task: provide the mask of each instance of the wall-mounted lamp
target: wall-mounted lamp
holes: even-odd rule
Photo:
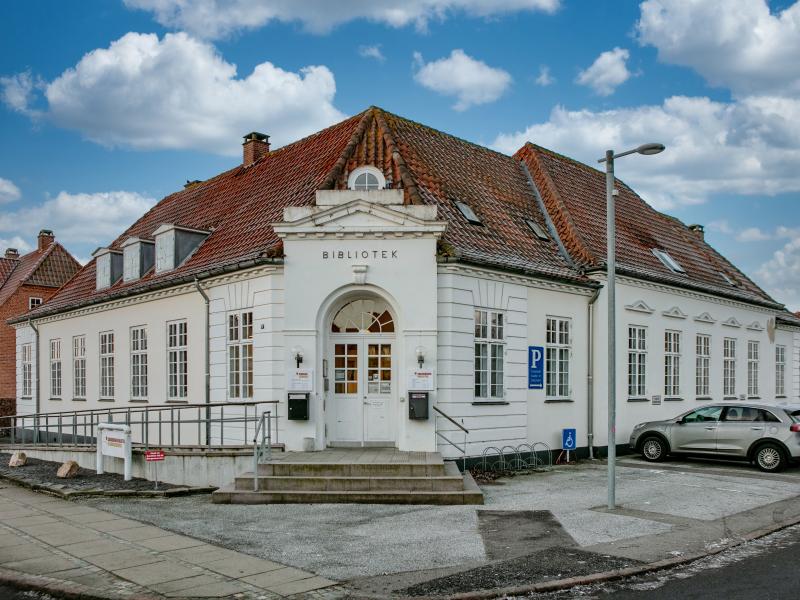
[[[420,370],[422,368],[425,360],[426,349],[422,346],[417,346],[415,350],[416,356]]]
[[[303,351],[302,347],[298,346],[294,346],[291,350],[292,355],[296,362],[296,368],[300,368],[300,366],[303,362]]]

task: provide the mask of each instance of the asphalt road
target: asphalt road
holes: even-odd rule
[[[562,593],[533,596],[540,599],[557,599],[574,598],[604,600],[656,600],[774,600],[795,599],[800,597],[800,586],[797,569],[800,558],[800,526],[795,526],[780,532],[697,562],[688,566],[649,576],[639,577],[603,585],[581,587]]]

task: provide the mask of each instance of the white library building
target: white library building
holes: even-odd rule
[[[455,422],[467,429],[465,455],[477,458],[487,449],[543,442],[560,449],[563,428],[575,428],[579,454],[606,447],[607,367],[605,181],[603,172],[529,142],[510,157],[373,107],[323,131],[272,151],[263,133],[245,136],[242,165],[167,196],[106,246],[47,302],[14,322],[17,338],[17,415],[147,406],[273,402],[280,441],[288,451],[370,446],[460,455],[442,436],[460,440]],[[800,321],[704,241],[703,228],[657,212],[624,183],[617,182],[617,442],[622,445],[636,422],[667,418],[713,401],[757,399],[763,402],[796,401],[800,395]],[[211,443],[224,443],[225,431],[213,430]]]

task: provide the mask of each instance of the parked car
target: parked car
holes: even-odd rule
[[[691,410],[671,419],[641,423],[635,426],[630,436],[630,447],[642,455],[645,460],[652,462],[662,461],[669,455],[689,455],[730,458],[747,460],[763,471],[772,472],[780,471],[791,462],[800,460],[800,404],[729,403],[709,404]]]

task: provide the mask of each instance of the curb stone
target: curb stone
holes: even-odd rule
[[[51,485],[36,483],[23,478],[18,478],[0,472],[0,480],[4,480],[36,492],[40,492],[56,496],[66,500],[70,500],[79,497],[104,496],[118,496],[148,498],[159,498],[192,495],[197,494],[209,494],[219,488],[213,486],[180,487],[161,490],[104,490],[99,488],[85,489],[71,489],[62,484],[55,484]]]
[[[164,596],[152,594],[132,594],[128,595],[110,591],[99,591],[77,583],[65,581],[39,575],[27,574],[0,567],[0,582],[8,584],[22,590],[30,590],[49,594],[68,600],[163,600]]]
[[[743,535],[739,538],[706,551],[663,560],[636,567],[630,567],[586,575],[520,586],[490,589],[447,595],[433,595],[423,597],[441,600],[488,600],[529,594],[559,591],[579,586],[611,581],[664,570],[688,564],[707,557],[716,555],[727,550],[795,525],[800,524],[800,515],[785,521],[771,525]],[[353,597],[366,600],[385,600],[390,597],[396,600],[421,600],[422,596],[381,596],[358,593]]]

